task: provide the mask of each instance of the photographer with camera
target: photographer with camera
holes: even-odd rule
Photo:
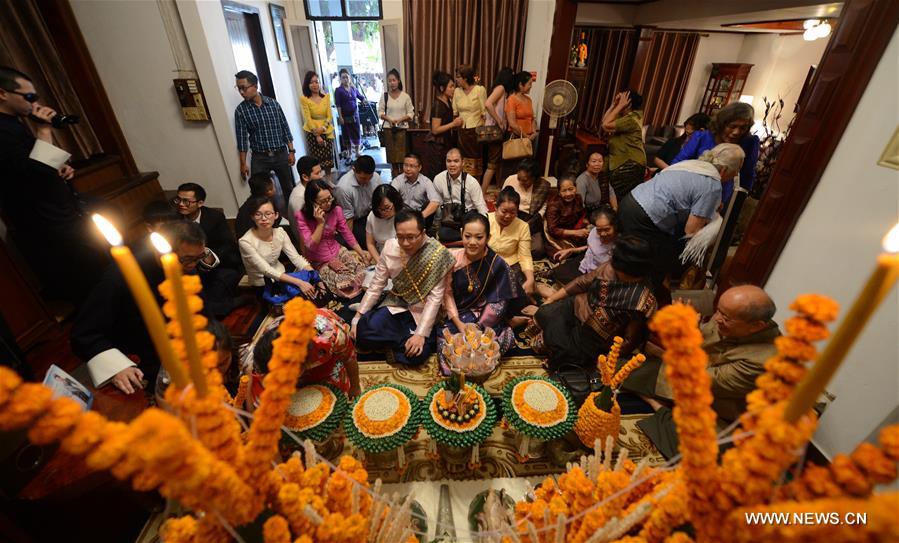
[[[17,247],[41,281],[47,295],[79,303],[94,284],[108,262],[108,254],[98,234],[92,226],[78,198],[66,181],[72,179],[74,171],[66,162],[70,154],[53,145],[52,129],[77,122],[77,117],[63,115],[41,104],[32,81],[26,74],[8,67],[0,67],[0,196],[3,218],[11,231]],[[26,116],[39,124],[34,134],[23,120]],[[58,273],[64,265],[66,273]]]
[[[486,216],[488,211],[480,184],[477,179],[462,170],[462,157],[459,149],[453,148],[448,151],[446,157],[446,170],[436,175],[433,182],[440,198],[441,204],[438,214],[439,227],[438,238],[443,243],[461,241],[461,220],[466,212],[474,209]]]

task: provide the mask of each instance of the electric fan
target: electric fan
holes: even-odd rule
[[[556,80],[551,82],[545,87],[543,101],[543,109],[546,114],[550,116],[549,127],[550,133],[547,148],[544,177],[549,177],[550,161],[554,136],[553,132],[557,127],[557,122],[559,118],[569,115],[574,109],[577,103],[577,90],[571,83],[565,80]]]

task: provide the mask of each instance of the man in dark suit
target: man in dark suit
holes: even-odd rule
[[[88,369],[97,389],[110,382],[124,393],[130,394],[142,388],[145,381],[153,389],[160,366],[159,359],[131,293],[118,267],[113,264],[107,268],[96,287],[91,291],[74,321],[71,336],[72,352],[88,364]],[[206,256],[205,234],[198,224],[178,221],[164,224],[159,231],[170,243],[174,252],[178,255],[184,273],[196,273],[199,262]],[[157,255],[146,237],[132,247],[136,259],[159,303],[163,303],[157,288],[165,278]]]
[[[205,234],[208,254],[197,264],[208,304],[209,313],[218,318],[223,318],[232,310],[246,301],[237,296],[237,286],[244,273],[239,247],[223,213],[218,210],[204,207],[207,191],[197,183],[184,183],[178,187],[177,196],[172,200],[183,220],[191,221],[199,224]]]

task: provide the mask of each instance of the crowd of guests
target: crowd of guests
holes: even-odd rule
[[[489,206],[483,194],[496,174],[503,136],[536,137],[530,73],[500,70],[490,91],[477,83],[473,68],[462,64],[453,75],[438,71],[433,80],[436,92],[431,130],[442,151],[443,170],[427,176],[420,156],[395,146],[386,150],[394,171],[390,181],[381,178],[373,158],[357,153],[350,170],[331,183],[333,129],[329,96],[313,71],[304,77],[302,104],[307,155],[296,159],[292,138],[279,104],[258,92],[256,76],[246,71],[236,74],[237,88],[244,99],[235,112],[241,173],[247,176],[251,195],[240,207],[232,230],[221,211],[206,206],[207,192],[199,183],[182,183],[171,202],[153,202],[143,213],[147,231],[160,231],[168,238],[185,271],[201,276],[206,314],[219,320],[253,299],[276,305],[298,295],[320,306],[320,376],[353,395],[360,390],[354,349],[389,351],[394,362],[417,367],[437,351],[445,330],[454,334],[469,322],[494,331],[503,355],[515,345],[515,328],[529,327],[534,336],[533,348],[546,353],[550,371],[573,364],[587,369],[618,335],[625,338],[624,352],[647,348],[647,323],[659,306],[671,302],[666,282],[685,239],[700,233],[727,201],[736,177],[743,188],[751,188],[759,139],[747,133],[754,113],[747,104],[729,104],[711,120],[701,114],[688,117],[683,137],[671,140],[655,160],[658,170],[651,177],[642,143],[642,97],[632,90],[617,94],[602,118],[608,137],[608,154],[592,153],[577,170],[561,174],[553,188],[533,158],[522,159]],[[74,351],[85,360],[102,359],[103,370],[91,371],[128,394],[155,381],[158,362],[120,272],[111,266],[87,294],[71,333]],[[771,301],[763,291],[747,288],[722,296],[716,317],[703,330],[719,354],[717,365],[739,364],[713,374],[732,383],[726,393],[740,400],[761,368],[763,349],[736,349],[743,358],[726,354],[731,345],[770,344],[776,334]],[[415,113],[396,70],[391,70],[377,110],[390,134],[406,126]],[[11,83],[0,77],[0,95],[7,132],[16,129],[8,118],[25,112],[30,82],[15,71]],[[335,93],[343,126],[358,122],[358,106],[366,99],[347,84]],[[139,264],[154,288],[162,281],[162,272],[145,238],[134,245]],[[266,345],[259,343],[247,371],[265,373]],[[345,320],[323,307],[336,298],[355,313]],[[484,145],[478,128],[496,126],[505,135]],[[549,273],[537,278],[535,260],[551,261]],[[642,390],[653,403],[665,398],[654,386]],[[29,173],[61,178],[70,173],[62,169]],[[349,130],[350,145],[358,146],[359,134]],[[4,157],[4,164],[21,168],[15,157]],[[135,356],[109,358],[110,349]],[[237,288],[245,275],[250,295]],[[449,372],[447,361],[439,356],[441,370]]]

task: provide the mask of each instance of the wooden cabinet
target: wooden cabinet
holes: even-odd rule
[[[702,100],[700,112],[711,115],[730,103],[739,101],[747,78],[753,65],[742,63],[713,63],[711,72]]]

